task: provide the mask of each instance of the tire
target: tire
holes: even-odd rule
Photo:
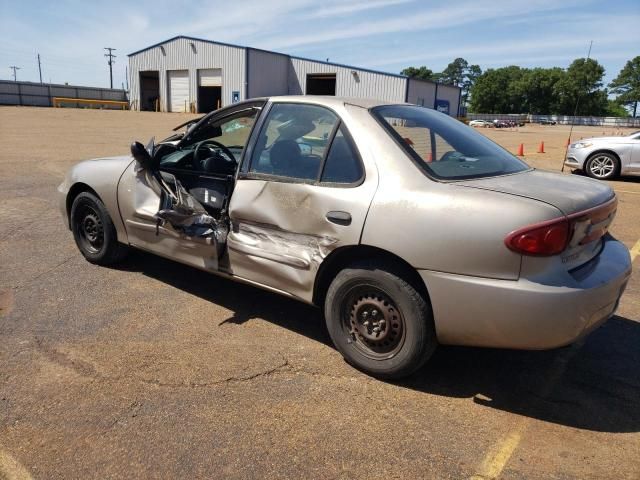
[[[71,227],[77,247],[86,259],[91,263],[104,266],[114,264],[122,260],[128,252],[128,247],[118,242],[115,227],[111,218],[102,201],[93,194],[88,192],[82,192],[74,199],[70,214]]]
[[[609,180],[618,176],[620,169],[620,163],[617,157],[609,153],[602,152],[591,155],[585,164],[585,173],[592,178],[600,180]]]
[[[433,317],[429,303],[405,278],[404,272],[392,265],[381,265],[371,262],[359,262],[341,271],[332,282],[328,290],[324,306],[326,324],[333,343],[349,364],[372,376],[383,379],[399,379],[412,374],[426,362],[437,346]]]

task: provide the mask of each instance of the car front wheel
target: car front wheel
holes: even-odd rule
[[[614,155],[607,153],[596,153],[587,160],[585,167],[585,171],[587,175],[595,179],[606,180],[612,179],[618,175],[620,166],[619,161]]]
[[[70,214],[71,226],[76,244],[82,254],[89,262],[100,265],[111,265],[123,259],[127,252],[127,247],[118,242],[115,227],[110,216],[101,200],[90,192],[82,192],[74,199]]]
[[[349,363],[368,374],[378,378],[395,379],[410,375],[426,362],[438,345],[430,306],[423,296],[405,279],[402,270],[363,261],[341,271],[332,282],[327,293],[325,304],[325,317],[329,333],[335,346]]]

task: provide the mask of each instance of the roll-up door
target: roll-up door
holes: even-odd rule
[[[214,69],[202,69],[198,70],[199,81],[198,85],[203,87],[220,86],[222,85],[222,74],[221,69],[218,68]]]
[[[169,111],[174,112],[189,112],[189,74],[187,70],[174,70],[172,71],[168,71],[169,106]]]

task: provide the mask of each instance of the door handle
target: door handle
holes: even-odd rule
[[[351,215],[347,212],[341,211],[331,211],[326,214],[326,219],[331,222],[340,225],[347,226],[351,224],[352,219]]]

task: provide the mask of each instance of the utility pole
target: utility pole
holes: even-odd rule
[[[40,82],[42,85],[42,77],[41,62],[40,55],[38,52],[37,56],[38,64],[39,74]]]
[[[113,89],[113,81],[112,66],[115,61],[116,56],[111,53],[117,49],[109,47],[105,47],[103,48],[109,52],[104,55],[104,56],[108,58],[108,62],[110,73],[110,88]]]
[[[125,66],[125,75],[126,87],[126,91],[130,90],[129,89],[128,76],[128,66]]]
[[[17,81],[17,70],[21,69],[21,67],[13,66],[8,67],[13,70],[13,73],[14,81]]]

